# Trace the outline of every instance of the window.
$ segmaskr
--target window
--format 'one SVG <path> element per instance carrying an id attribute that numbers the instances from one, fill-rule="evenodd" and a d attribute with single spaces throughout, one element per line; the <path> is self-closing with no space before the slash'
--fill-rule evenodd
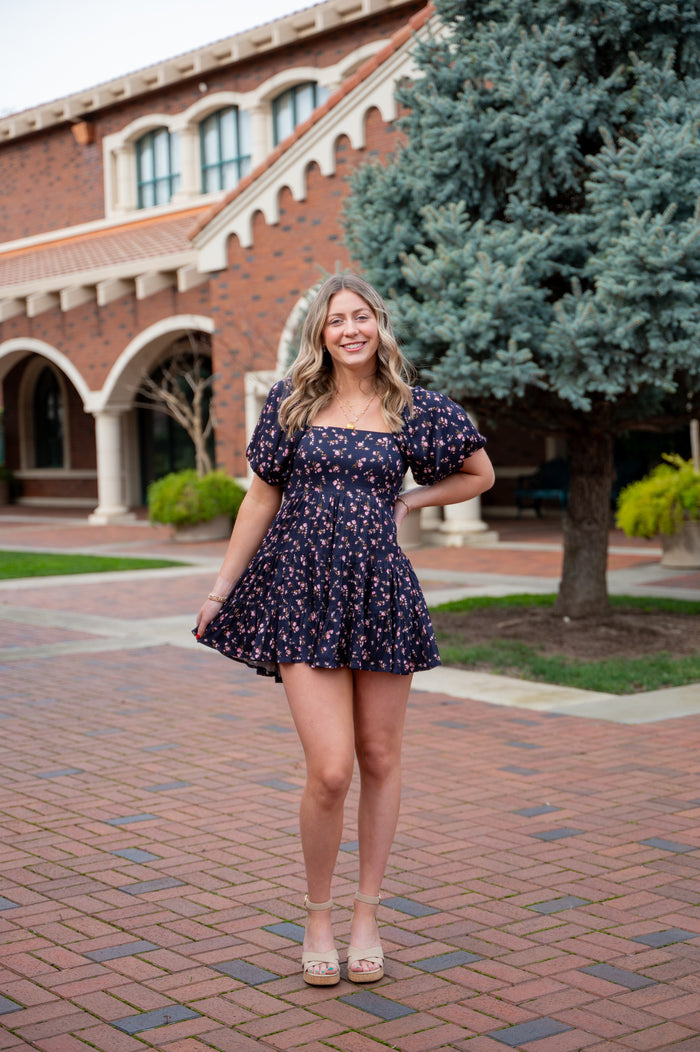
<path id="1" fill-rule="evenodd" d="M 167 128 L 160 128 L 149 132 L 136 142 L 138 199 L 137 208 L 144 208 L 167 203 L 179 188 L 180 180 L 179 145 L 178 135 L 169 133 Z"/>
<path id="2" fill-rule="evenodd" d="M 213 113 L 200 124 L 202 176 L 202 189 L 205 193 L 234 187 L 251 169 L 252 145 L 251 122 L 249 113 L 232 106 Z"/>
<path id="3" fill-rule="evenodd" d="M 33 401 L 34 453 L 34 467 L 39 468 L 62 468 L 64 461 L 64 419 L 62 395 L 57 377 L 51 368 L 45 367 L 40 372 L 35 383 Z"/>
<path id="4" fill-rule="evenodd" d="M 307 119 L 316 107 L 322 103 L 328 96 L 328 90 L 315 82 L 307 82 L 292 87 L 277 97 L 273 102 L 273 120 L 274 142 L 275 146 L 284 140 L 294 129 L 298 125 Z"/>

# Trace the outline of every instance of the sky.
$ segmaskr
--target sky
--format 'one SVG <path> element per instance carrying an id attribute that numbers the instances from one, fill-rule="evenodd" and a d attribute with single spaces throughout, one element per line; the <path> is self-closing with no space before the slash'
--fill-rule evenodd
<path id="1" fill-rule="evenodd" d="M 82 90 L 313 5 L 311 0 L 142 0 L 0 0 L 0 116 L 5 116 Z"/>

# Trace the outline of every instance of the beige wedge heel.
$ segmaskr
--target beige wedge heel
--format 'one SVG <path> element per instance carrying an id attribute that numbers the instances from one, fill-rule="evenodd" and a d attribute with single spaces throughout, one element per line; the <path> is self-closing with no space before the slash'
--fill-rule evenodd
<path id="1" fill-rule="evenodd" d="M 339 958 L 337 949 L 322 951 L 302 951 L 303 980 L 309 985 L 316 986 L 334 985 L 338 983 L 340 979 Z M 321 911 L 331 909 L 333 905 L 333 899 L 323 903 L 312 903 L 306 895 L 304 903 L 305 909 L 313 911 Z M 323 970 L 313 971 L 312 968 L 322 968 Z"/>
<path id="2" fill-rule="evenodd" d="M 381 945 L 374 946 L 369 948 L 360 948 L 350 945 L 347 952 L 348 970 L 348 980 L 355 983 L 367 983 L 377 981 L 384 977 L 384 954 Z M 366 904 L 378 906 L 381 901 L 381 895 L 369 896 L 358 891 L 355 896 L 356 900 Z M 376 967 L 366 970 L 359 970 L 352 967 L 362 961 L 377 962 Z"/>

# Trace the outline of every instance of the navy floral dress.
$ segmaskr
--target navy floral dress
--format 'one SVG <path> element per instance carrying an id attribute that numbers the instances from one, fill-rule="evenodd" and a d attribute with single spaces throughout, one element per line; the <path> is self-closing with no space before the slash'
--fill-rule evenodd
<path id="1" fill-rule="evenodd" d="M 247 450 L 250 467 L 266 482 L 283 488 L 284 500 L 259 548 L 219 612 L 200 637 L 202 643 L 279 680 L 279 662 L 302 662 L 318 668 L 346 667 L 405 675 L 441 664 L 425 600 L 409 560 L 398 545 L 393 510 L 408 468 L 418 484 L 428 485 L 458 471 L 465 457 L 485 446 L 485 439 L 475 430 L 464 410 L 446 396 L 417 387 L 413 389 L 414 411 L 398 434 L 330 426 L 310 426 L 289 438 L 278 424 L 278 409 L 286 390 L 283 379 L 272 387 Z"/>

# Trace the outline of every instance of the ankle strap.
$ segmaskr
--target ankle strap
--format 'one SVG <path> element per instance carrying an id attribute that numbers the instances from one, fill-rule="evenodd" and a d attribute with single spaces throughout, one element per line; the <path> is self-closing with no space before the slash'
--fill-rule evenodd
<path id="1" fill-rule="evenodd" d="M 307 893 L 304 900 L 304 908 L 308 910 L 317 911 L 327 910 L 333 907 L 334 903 L 332 898 L 323 903 L 315 903 L 309 900 Z"/>
<path id="2" fill-rule="evenodd" d="M 368 904 L 373 905 L 379 905 L 381 901 L 381 894 L 374 896 L 367 895 L 358 891 L 355 896 L 355 900 Z"/>

